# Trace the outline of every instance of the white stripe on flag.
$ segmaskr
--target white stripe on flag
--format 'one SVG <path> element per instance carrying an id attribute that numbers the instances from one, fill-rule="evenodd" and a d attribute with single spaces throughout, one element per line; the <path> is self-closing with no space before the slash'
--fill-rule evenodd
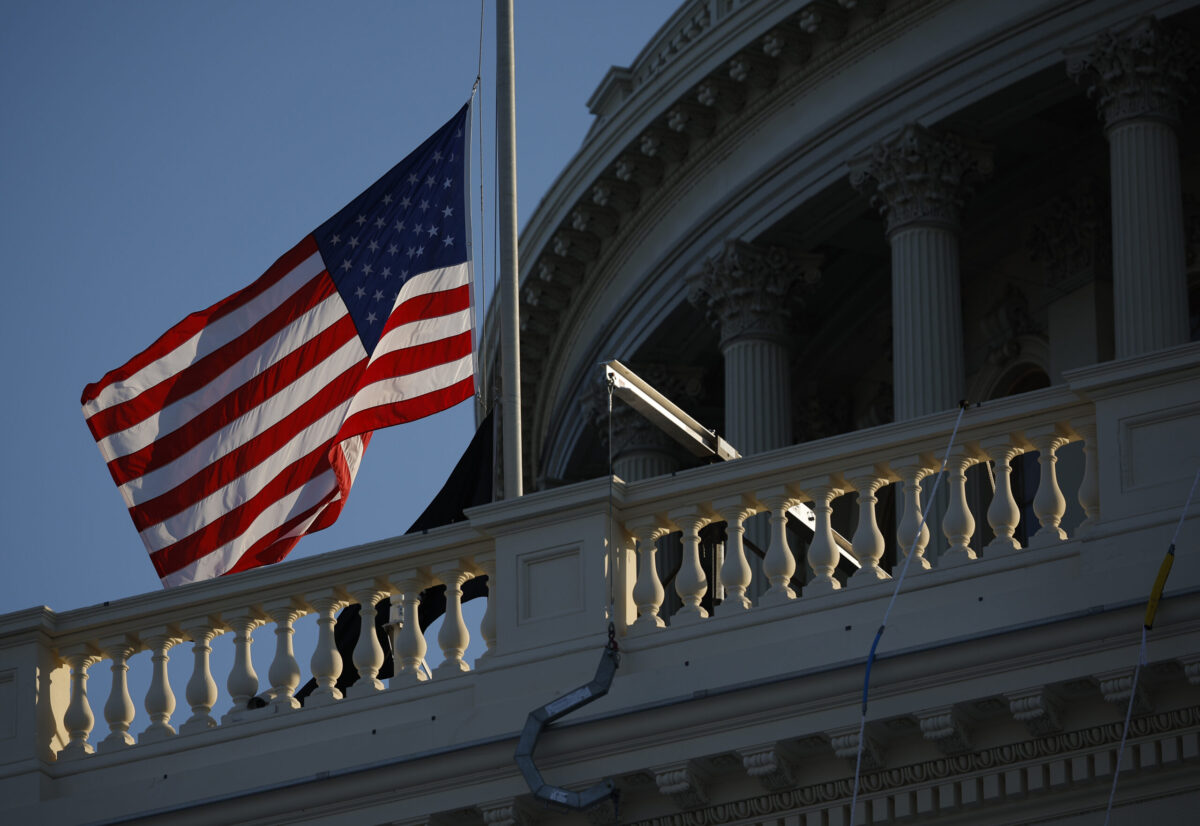
<path id="1" fill-rule="evenodd" d="M 313 479 L 307 484 L 279 500 L 260 514 L 242 535 L 167 576 L 162 578 L 163 585 L 168 587 L 220 576 L 230 570 L 253 544 L 293 516 L 315 506 L 338 487 L 334 470 L 328 470 Z M 302 523 L 305 530 L 320 515 L 319 511 Z M 304 532 L 295 528 L 290 535 Z"/>
<path id="2" fill-rule="evenodd" d="M 365 358 L 365 351 L 359 338 L 355 336 L 327 358 L 279 392 L 225 427 L 204 438 L 175 460 L 120 486 L 122 494 L 130 507 L 162 494 L 257 437 L 321 391 L 332 381 L 352 366 Z"/>
<path id="3" fill-rule="evenodd" d="M 356 413 L 373 407 L 406 401 L 453 385 L 473 375 L 473 360 L 470 355 L 462 358 L 421 371 L 403 376 L 386 379 L 364 386 L 354 398 L 351 408 L 346 415 L 347 420 Z"/>
<path id="4" fill-rule="evenodd" d="M 110 435 L 97 443 L 106 461 L 135 452 L 183 426 L 245 382 L 247 376 L 257 376 L 346 316 L 345 306 L 340 297 L 335 294 L 289 324 L 272 337 L 204 386 L 185 398 L 174 401 L 159 412 L 124 430 Z"/>
<path id="5" fill-rule="evenodd" d="M 240 308 L 203 329 L 165 356 L 150 363 L 125 380 L 104 387 L 95 399 L 83 405 L 85 417 L 89 418 L 97 412 L 135 397 L 143 391 L 180 372 L 197 360 L 213 352 L 239 336 L 260 319 L 287 300 L 306 283 L 326 269 L 319 253 L 314 253 L 278 282 Z"/>

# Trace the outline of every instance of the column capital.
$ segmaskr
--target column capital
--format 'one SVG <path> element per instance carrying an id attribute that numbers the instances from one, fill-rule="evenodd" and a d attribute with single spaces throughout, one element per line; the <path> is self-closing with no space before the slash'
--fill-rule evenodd
<path id="1" fill-rule="evenodd" d="M 710 322 L 720 331 L 722 349 L 739 338 L 787 340 L 791 304 L 800 288 L 813 286 L 819 280 L 821 256 L 797 253 L 784 247 L 759 245 L 730 239 L 719 253 L 706 260 L 701 271 L 690 276 L 690 301 L 705 313 Z"/>
<path id="2" fill-rule="evenodd" d="M 885 218 L 889 235 L 909 225 L 941 226 L 956 230 L 960 222 L 962 207 L 974 184 L 992 172 L 992 150 L 950 133 L 936 133 L 916 123 L 907 125 L 894 135 L 881 141 L 850 161 L 850 184 L 865 195 Z"/>
<path id="3" fill-rule="evenodd" d="M 1107 128 L 1131 119 L 1151 119 L 1177 123 L 1188 89 L 1188 75 L 1200 58 L 1185 32 L 1147 16 L 1126 27 L 1103 32 L 1092 42 L 1067 51 L 1067 73 L 1075 82 L 1086 86 L 1087 94 L 1094 99 Z"/>

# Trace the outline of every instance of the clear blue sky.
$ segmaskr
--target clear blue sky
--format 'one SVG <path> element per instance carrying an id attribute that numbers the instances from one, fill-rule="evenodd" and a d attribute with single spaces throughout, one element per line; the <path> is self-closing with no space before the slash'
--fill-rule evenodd
<path id="1" fill-rule="evenodd" d="M 469 95 L 478 60 L 480 6 L 466 0 L 430 2 L 204 2 L 8 0 L 0 36 L 0 241 L 6 253 L 3 312 L 6 402 L 2 414 L 8 449 L 2 506 L 4 576 L 0 578 L 0 613 L 43 604 L 60 611 L 159 589 L 158 580 L 79 411 L 81 389 L 141 350 L 176 321 L 249 283 L 279 256 L 445 122 Z M 674 0 L 516 0 L 519 196 L 521 225 L 580 143 L 591 121 L 585 102 L 611 64 L 628 65 L 677 4 Z M 301 540 L 293 559 L 402 533 L 437 490 L 473 430 L 473 413 L 467 404 L 423 422 L 377 433 L 346 508 L 335 527 Z M 489 1 L 484 34 L 484 170 L 475 169 L 476 181 L 492 182 L 494 11 Z M 492 227 L 487 226 L 488 272 L 491 277 Z"/>

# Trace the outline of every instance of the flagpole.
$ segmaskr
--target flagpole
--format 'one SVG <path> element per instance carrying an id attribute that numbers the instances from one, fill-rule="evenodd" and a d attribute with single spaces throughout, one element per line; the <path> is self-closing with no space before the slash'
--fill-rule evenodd
<path id="1" fill-rule="evenodd" d="M 497 0 L 497 35 L 497 147 L 498 183 L 499 285 L 501 293 L 501 405 L 504 482 L 504 499 L 522 496 L 522 467 L 518 282 L 515 109 L 513 0 Z"/>

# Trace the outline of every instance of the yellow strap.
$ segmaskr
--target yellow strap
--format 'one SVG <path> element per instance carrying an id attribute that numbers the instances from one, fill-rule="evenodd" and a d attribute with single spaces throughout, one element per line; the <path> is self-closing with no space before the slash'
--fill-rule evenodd
<path id="1" fill-rule="evenodd" d="M 1152 628 L 1160 599 L 1174 561 L 1174 546 L 1171 545 L 1161 564 L 1147 605 L 1144 622 L 1144 626 L 1147 630 Z"/>

